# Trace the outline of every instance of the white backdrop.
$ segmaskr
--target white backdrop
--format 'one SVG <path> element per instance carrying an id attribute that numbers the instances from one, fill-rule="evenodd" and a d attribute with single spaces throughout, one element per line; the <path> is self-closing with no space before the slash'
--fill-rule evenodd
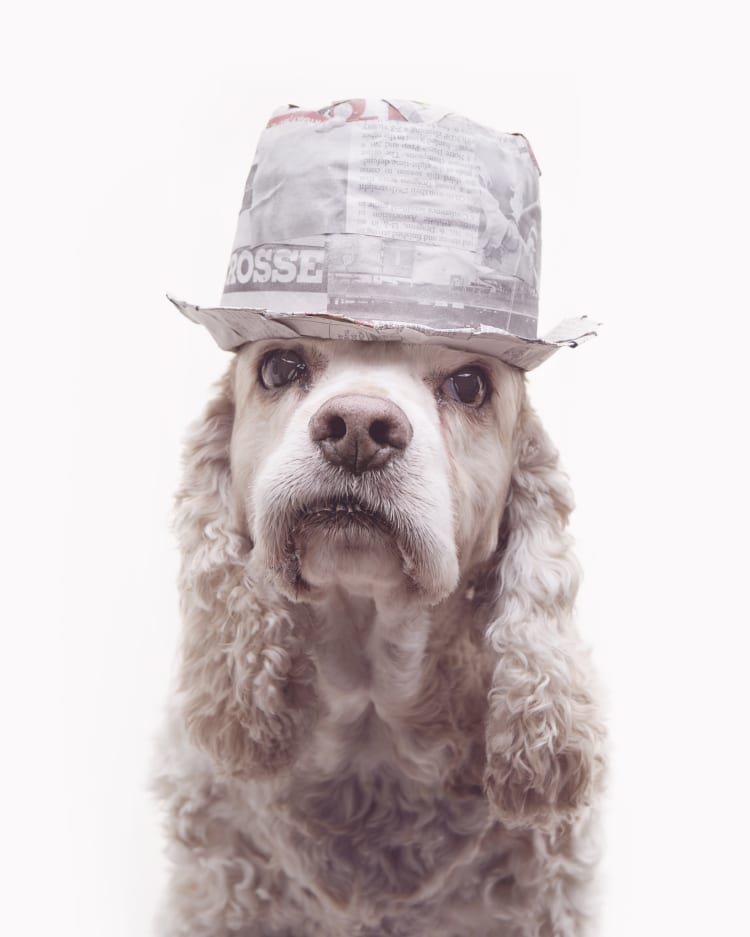
<path id="1" fill-rule="evenodd" d="M 288 102 L 321 106 L 339 97 L 394 96 L 447 104 L 483 123 L 528 135 L 543 170 L 542 332 L 567 315 L 587 314 L 604 322 L 599 338 L 575 351 L 564 350 L 530 377 L 531 395 L 560 448 L 578 496 L 573 526 L 586 576 L 579 603 L 580 619 L 608 691 L 612 747 L 602 930 L 604 937 L 747 933 L 748 737 L 747 481 L 748 209 L 747 65 L 740 22 L 722 2 L 697 13 L 689 3 L 434 4 L 382 2 L 364 11 L 350 3 L 131 3 L 117 7 L 78 1 L 9 14 L 1 41 L 6 134 L 2 152 L 3 350 L 3 572 L 2 675 L 3 933 L 70 937 L 145 937 L 165 874 L 158 816 L 145 790 L 150 752 L 177 649 L 176 553 L 168 524 L 183 432 L 229 359 L 203 330 L 178 316 L 163 293 L 210 304 L 218 300 L 245 180 L 257 136 L 274 107 Z"/>

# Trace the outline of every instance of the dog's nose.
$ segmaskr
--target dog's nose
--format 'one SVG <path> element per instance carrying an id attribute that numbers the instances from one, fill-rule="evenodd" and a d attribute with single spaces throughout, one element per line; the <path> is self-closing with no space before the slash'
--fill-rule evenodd
<path id="1" fill-rule="evenodd" d="M 411 425 L 403 411 L 394 403 L 384 398 L 364 395 L 340 395 L 327 400 L 310 420 L 309 427 L 311 439 L 318 444 L 325 458 L 334 465 L 339 465 L 356 474 L 383 467 L 396 453 L 405 449 L 411 440 L 413 432 Z"/>

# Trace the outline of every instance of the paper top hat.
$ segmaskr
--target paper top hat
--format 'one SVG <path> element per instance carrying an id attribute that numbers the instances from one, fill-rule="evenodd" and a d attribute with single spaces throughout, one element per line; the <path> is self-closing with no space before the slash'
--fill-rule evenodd
<path id="1" fill-rule="evenodd" d="M 171 299 L 188 318 L 207 327 L 219 345 L 228 351 L 252 340 L 306 337 L 438 344 L 496 357 L 529 371 L 564 345 L 575 346 L 594 334 L 592 322 L 584 317 L 565 321 L 543 338 L 537 336 L 540 247 L 539 167 L 523 135 L 497 132 L 445 109 L 410 101 L 351 99 L 312 112 L 292 106 L 276 111 L 261 136 L 247 181 L 220 307 L 206 308 Z"/>

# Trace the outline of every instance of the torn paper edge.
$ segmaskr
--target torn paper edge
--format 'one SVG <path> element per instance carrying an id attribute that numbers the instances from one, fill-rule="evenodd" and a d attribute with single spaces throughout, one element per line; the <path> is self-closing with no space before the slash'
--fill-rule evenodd
<path id="1" fill-rule="evenodd" d="M 544 337 L 533 339 L 522 338 L 492 327 L 444 329 L 438 329 L 423 325 L 380 320 L 359 320 L 329 313 L 272 313 L 263 309 L 244 309 L 229 307 L 200 307 L 167 295 L 167 299 L 190 320 L 207 328 L 222 349 L 230 351 L 249 341 L 302 338 L 360 341 L 399 341 L 410 344 L 437 344 L 459 350 L 496 357 L 523 370 L 532 370 L 562 347 L 576 347 L 596 335 L 598 324 L 584 316 L 564 320 Z"/>

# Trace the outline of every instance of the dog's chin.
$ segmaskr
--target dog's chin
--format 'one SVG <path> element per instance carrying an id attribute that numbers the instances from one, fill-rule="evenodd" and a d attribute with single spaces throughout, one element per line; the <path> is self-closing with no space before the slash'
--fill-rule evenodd
<path id="1" fill-rule="evenodd" d="M 414 538 L 384 516 L 352 503 L 313 506 L 297 514 L 283 536 L 283 556 L 268 564 L 277 586 L 283 594 L 296 601 L 324 600 L 332 589 L 342 589 L 352 594 L 392 601 L 418 601 L 432 605 L 446 596 L 446 582 L 442 575 L 436 575 L 431 557 L 426 556 Z"/>
<path id="2" fill-rule="evenodd" d="M 324 597 L 333 588 L 341 588 L 353 594 L 373 597 L 385 593 L 391 594 L 414 590 L 414 585 L 405 572 L 402 556 L 396 547 L 392 535 L 379 528 L 360 521 L 341 520 L 304 525 L 300 531 L 298 543 L 298 554 L 301 574 L 309 592 L 309 598 Z"/>

